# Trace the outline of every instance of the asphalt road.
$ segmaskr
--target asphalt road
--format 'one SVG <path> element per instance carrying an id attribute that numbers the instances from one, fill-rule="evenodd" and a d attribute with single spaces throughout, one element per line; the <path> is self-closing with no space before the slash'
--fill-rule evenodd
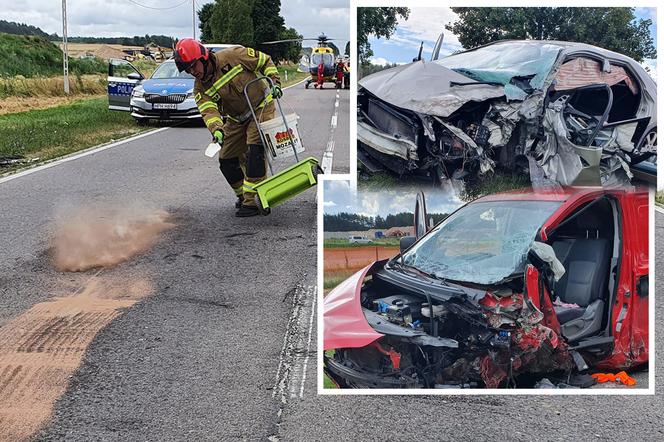
<path id="1" fill-rule="evenodd" d="M 306 330 L 311 330 L 316 270 L 316 189 L 310 190 L 274 209 L 270 217 L 235 218 L 234 197 L 222 180 L 217 160 L 204 157 L 202 151 L 210 139 L 205 127 L 173 128 L 0 184 L 0 326 L 5 326 L 36 303 L 80 290 L 79 285 L 96 270 L 74 275 L 53 270 L 50 239 L 57 214 L 92 205 L 120 206 L 134 204 L 168 210 L 177 224 L 150 251 L 119 266 L 101 271 L 100 277 L 129 280 L 150 279 L 154 294 L 129 308 L 96 335 L 64 395 L 57 402 L 51 423 L 37 436 L 43 440 L 213 440 L 278 438 L 278 424 L 288 389 L 303 384 L 306 364 L 315 364 L 306 348 L 316 349 Z M 335 141 L 332 163 L 334 172 L 348 170 L 348 120 L 338 116 L 348 112 L 348 91 L 339 91 L 339 106 L 336 90 L 305 90 L 301 84 L 285 91 L 284 110 L 292 109 L 300 115 L 299 128 L 308 155 L 321 159 L 331 140 Z M 335 131 L 330 127 L 336 108 L 337 114 Z"/>

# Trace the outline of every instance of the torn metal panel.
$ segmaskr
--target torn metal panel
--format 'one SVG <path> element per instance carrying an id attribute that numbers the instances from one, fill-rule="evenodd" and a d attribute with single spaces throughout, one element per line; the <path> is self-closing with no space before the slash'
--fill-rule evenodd
<path id="1" fill-rule="evenodd" d="M 398 157 L 406 161 L 415 161 L 418 159 L 417 146 L 414 142 L 406 139 L 401 139 L 390 136 L 384 133 L 364 122 L 358 120 L 357 135 L 359 141 L 371 147 L 381 153 Z"/>
<path id="2" fill-rule="evenodd" d="M 551 105 L 546 109 L 543 121 L 545 135 L 545 139 L 537 145 L 536 153 L 539 158 L 537 162 L 544 172 L 546 177 L 555 181 L 563 185 L 572 185 L 583 169 L 583 165 L 579 156 L 575 151 L 577 146 L 570 142 L 567 138 L 567 129 L 560 116 L 561 109 L 552 109 Z"/>

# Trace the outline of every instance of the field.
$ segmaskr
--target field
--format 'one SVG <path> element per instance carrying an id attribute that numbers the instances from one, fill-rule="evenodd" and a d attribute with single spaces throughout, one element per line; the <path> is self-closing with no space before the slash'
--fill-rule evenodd
<path id="1" fill-rule="evenodd" d="M 69 154 L 82 149 L 128 136 L 145 130 L 145 128 L 137 126 L 130 115 L 124 112 L 113 112 L 108 110 L 106 97 L 74 101 L 58 107 L 4 115 L 0 115 L 0 131 L 3 135 L 0 139 L 0 158 L 24 157 L 27 162 L 37 160 L 42 161 Z M 6 167 L 0 169 L 3 173 L 11 169 Z"/>
<path id="2" fill-rule="evenodd" d="M 22 36 L 0 33 L 0 72 L 0 77 L 6 78 L 20 75 L 24 77 L 45 77 L 62 74 L 63 65 L 62 52 L 57 46 L 43 37 L 31 36 Z M 69 70 L 72 75 L 99 74 L 107 71 L 107 63 L 99 59 L 88 59 L 84 60 L 71 58 L 69 64 Z"/>

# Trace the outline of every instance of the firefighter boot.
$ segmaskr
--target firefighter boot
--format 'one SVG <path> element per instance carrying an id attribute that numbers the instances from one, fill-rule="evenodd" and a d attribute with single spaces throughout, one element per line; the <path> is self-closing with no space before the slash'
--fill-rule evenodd
<path id="1" fill-rule="evenodd" d="M 220 166 L 220 170 L 233 190 L 237 198 L 235 205 L 236 210 L 240 208 L 243 200 L 243 189 L 244 173 L 240 165 L 239 158 L 224 159 L 219 158 Z"/>
<path id="2" fill-rule="evenodd" d="M 261 213 L 256 200 L 256 192 L 253 186 L 258 183 L 264 180 L 266 176 L 266 162 L 263 145 L 249 145 L 247 155 L 247 175 L 244 181 L 243 189 L 244 193 L 244 199 L 240 208 L 236 213 L 236 216 L 243 217 L 255 216 Z"/>

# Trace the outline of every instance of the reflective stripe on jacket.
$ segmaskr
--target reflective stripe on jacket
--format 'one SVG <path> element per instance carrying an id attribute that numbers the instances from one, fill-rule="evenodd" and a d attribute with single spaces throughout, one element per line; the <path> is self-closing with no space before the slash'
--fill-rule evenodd
<path id="1" fill-rule="evenodd" d="M 236 122 L 243 122 L 250 118 L 251 114 L 244 95 L 244 88 L 248 82 L 262 75 L 269 76 L 275 84 L 281 85 L 277 69 L 272 61 L 270 56 L 252 48 L 236 46 L 212 54 L 207 68 L 214 70 L 202 81 L 196 80 L 194 87 L 194 97 L 206 125 L 212 134 L 217 130 L 221 130 L 223 125 L 222 115 Z M 255 110 L 260 108 L 271 101 L 272 97 L 266 81 L 260 81 L 252 84 L 248 89 L 248 93 L 252 106 Z"/>

